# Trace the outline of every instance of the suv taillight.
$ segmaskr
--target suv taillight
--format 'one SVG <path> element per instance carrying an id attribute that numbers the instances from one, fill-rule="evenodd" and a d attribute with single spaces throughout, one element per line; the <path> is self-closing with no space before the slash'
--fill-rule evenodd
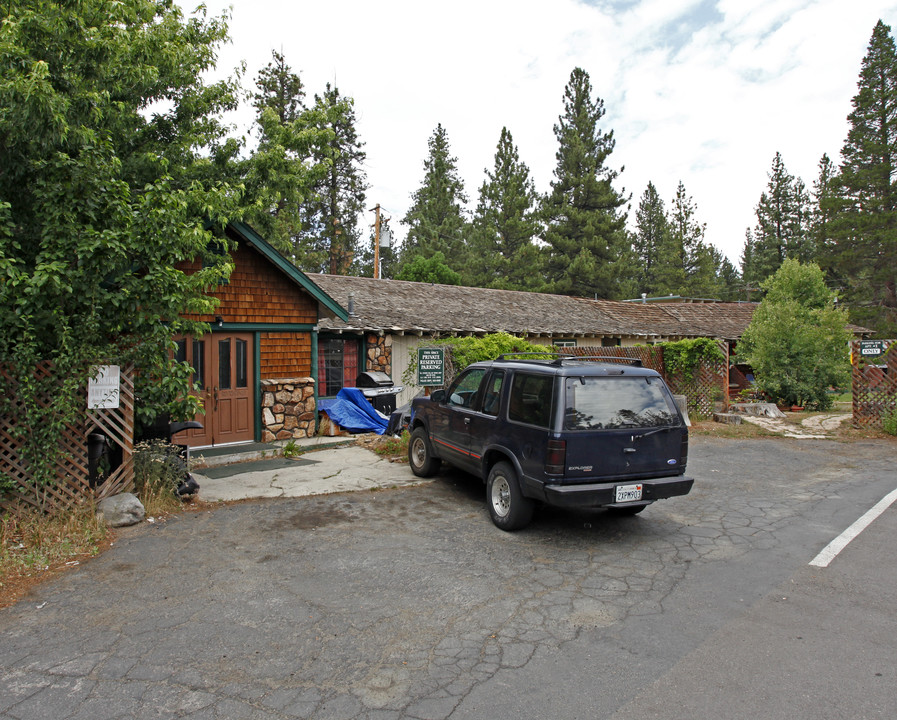
<path id="1" fill-rule="evenodd" d="M 562 475 L 565 473 L 566 451 L 566 441 L 550 439 L 547 444 L 547 450 L 545 468 L 546 475 Z"/>

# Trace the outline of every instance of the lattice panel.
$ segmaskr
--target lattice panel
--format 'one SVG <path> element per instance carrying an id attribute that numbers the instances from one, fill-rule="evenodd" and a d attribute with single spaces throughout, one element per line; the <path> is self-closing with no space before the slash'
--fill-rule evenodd
<path id="1" fill-rule="evenodd" d="M 728 405 L 728 344 L 719 340 L 718 345 L 724 356 L 723 360 L 704 364 L 696 370 L 694 379 L 689 382 L 680 377 L 668 377 L 664 367 L 662 346 L 610 347 L 576 348 L 571 349 L 574 354 L 581 355 L 616 357 L 641 360 L 644 366 L 655 370 L 662 375 L 673 393 L 686 396 L 689 412 L 697 416 L 710 417 L 715 410 L 716 403 L 722 403 L 724 407 Z"/>
<path id="2" fill-rule="evenodd" d="M 885 354 L 879 358 L 864 360 L 860 353 L 860 341 L 851 342 L 852 357 L 854 361 L 852 374 L 853 420 L 854 427 L 881 429 L 883 415 L 893 411 L 897 405 L 897 351 L 894 347 L 897 340 L 884 340 Z"/>
<path id="3" fill-rule="evenodd" d="M 83 421 L 67 427 L 60 440 L 60 452 L 56 458 L 55 481 L 49 484 L 39 484 L 35 481 L 27 460 L 22 455 L 22 441 L 13 427 L 21 404 L 14 400 L 11 416 L 0 418 L 0 471 L 11 486 L 0 499 L 0 508 L 11 509 L 24 504 L 52 514 L 89 500 L 103 497 L 133 486 L 133 442 L 134 408 L 133 369 L 129 367 L 121 370 L 120 408 L 115 410 L 86 410 Z M 98 428 L 122 449 L 122 464 L 104 483 L 95 489 L 90 486 L 88 475 L 87 448 L 87 434 Z M 52 407 L 57 398 L 51 391 L 37 402 L 44 408 Z M 35 369 L 35 377 L 45 381 L 49 376 L 49 365 L 43 365 Z M 9 390 L 14 388 L 14 382 L 7 372 L 0 368 L 3 386 Z"/>

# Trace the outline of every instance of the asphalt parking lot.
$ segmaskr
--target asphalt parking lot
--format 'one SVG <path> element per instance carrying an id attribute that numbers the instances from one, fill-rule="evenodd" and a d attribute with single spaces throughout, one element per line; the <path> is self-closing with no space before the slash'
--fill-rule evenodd
<path id="1" fill-rule="evenodd" d="M 894 442 L 875 441 L 692 438 L 689 471 L 697 480 L 691 495 L 659 502 L 635 518 L 541 509 L 528 529 L 509 535 L 491 525 L 477 480 L 445 468 L 431 483 L 358 492 L 244 502 L 188 514 L 123 533 L 111 551 L 41 587 L 14 607 L 0 611 L 0 717 L 9 718 L 614 718 L 885 718 L 897 708 L 897 564 L 891 551 L 897 539 L 897 513 L 888 509 L 825 569 L 809 566 L 816 553 L 897 485 Z M 405 466 L 394 465 L 397 480 L 411 474 Z"/>

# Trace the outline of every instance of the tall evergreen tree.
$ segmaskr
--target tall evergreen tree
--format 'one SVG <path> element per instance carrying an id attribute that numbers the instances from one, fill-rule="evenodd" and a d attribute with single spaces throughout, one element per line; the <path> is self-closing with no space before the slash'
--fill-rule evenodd
<path id="1" fill-rule="evenodd" d="M 313 162 L 315 148 L 327 145 L 333 132 L 325 128 L 326 118 L 318 108 L 308 109 L 304 107 L 304 90 L 300 79 L 285 62 L 282 55 L 274 52 L 272 61 L 257 76 L 253 102 L 256 109 L 256 129 L 259 136 L 258 146 L 246 161 L 241 164 L 241 175 L 245 187 L 246 219 L 270 242 L 302 269 L 313 270 L 325 266 L 327 250 L 317 243 L 309 245 L 302 233 L 308 228 L 304 214 L 305 204 L 313 197 L 315 185 L 326 176 L 327 164 Z"/>
<path id="2" fill-rule="evenodd" d="M 741 278 L 737 270 L 725 254 L 713 245 L 709 245 L 709 251 L 715 272 L 715 290 L 711 296 L 727 302 L 734 302 L 740 300 L 742 287 Z"/>
<path id="3" fill-rule="evenodd" d="M 832 224 L 839 208 L 838 191 L 838 173 L 837 168 L 827 154 L 823 154 L 819 164 L 819 173 L 811 194 L 812 202 L 810 226 L 812 241 L 817 253 L 821 258 L 825 258 L 830 252 L 833 244 L 832 237 Z"/>
<path id="4" fill-rule="evenodd" d="M 299 75 L 295 74 L 286 62 L 283 54 L 272 50 L 272 61 L 257 74 L 256 81 L 256 92 L 251 95 L 258 117 L 266 107 L 274 111 L 281 125 L 286 125 L 295 121 L 304 109 L 305 90 Z"/>
<path id="5" fill-rule="evenodd" d="M 510 132 L 503 127 L 495 154 L 493 171 L 485 170 L 487 178 L 480 188 L 478 204 L 471 224 L 470 243 L 471 256 L 477 261 L 468 262 L 462 273 L 465 283 L 472 286 L 534 291 L 539 290 L 544 282 L 541 269 L 542 254 L 535 241 L 540 229 L 537 208 L 537 194 L 527 165 L 521 161 Z"/>
<path id="6" fill-rule="evenodd" d="M 429 257 L 438 251 L 458 267 L 463 266 L 465 251 L 465 235 L 467 228 L 464 206 L 468 201 L 456 164 L 458 159 L 451 155 L 447 133 L 439 123 L 428 143 L 428 156 L 424 163 L 425 173 L 423 183 L 412 195 L 412 204 L 402 221 L 409 228 L 402 251 L 401 266 L 411 262 L 417 256 Z"/>
<path id="7" fill-rule="evenodd" d="M 352 268 L 362 230 L 358 227 L 358 218 L 364 210 L 367 185 L 366 175 L 363 166 L 367 155 L 354 127 L 356 122 L 353 100 L 340 95 L 339 90 L 328 83 L 323 94 L 315 96 L 314 117 L 327 143 L 315 144 L 312 149 L 312 161 L 326 170 L 314 183 L 310 199 L 303 204 L 303 230 L 301 235 L 307 246 L 319 246 L 321 263 L 318 267 L 305 267 L 311 271 L 321 270 L 334 274 L 348 274 Z"/>
<path id="8" fill-rule="evenodd" d="M 809 221 L 809 197 L 803 182 L 789 173 L 784 164 L 781 154 L 776 152 L 768 177 L 768 184 L 755 210 L 757 221 L 753 234 L 752 263 L 750 268 L 744 266 L 743 273 L 746 282 L 758 284 L 774 273 L 786 258 L 791 257 L 800 261 L 810 261 L 815 255 L 810 238 Z"/>
<path id="9" fill-rule="evenodd" d="M 542 205 L 543 218 L 546 224 L 545 239 L 549 246 L 547 278 L 551 291 L 562 294 L 604 298 L 617 298 L 635 293 L 635 259 L 625 227 L 627 198 L 612 186 L 619 173 L 606 165 L 615 144 L 612 131 L 603 133 L 598 124 L 605 114 L 603 99 L 594 97 L 589 75 L 580 68 L 574 68 L 564 92 L 564 111 L 554 129 L 558 143 L 557 162 L 551 188 Z"/>
<path id="10" fill-rule="evenodd" d="M 638 263 L 638 290 L 650 297 L 669 294 L 664 281 L 665 269 L 671 265 L 674 260 L 669 256 L 670 246 L 670 229 L 665 206 L 653 183 L 650 181 L 640 200 L 636 213 L 636 229 L 633 245 Z"/>
<path id="11" fill-rule="evenodd" d="M 676 260 L 673 277 L 680 277 L 682 285 L 677 289 L 672 287 L 671 292 L 694 297 L 714 297 L 716 293 L 716 264 L 709 245 L 704 240 L 706 225 L 696 220 L 697 206 L 693 198 L 687 194 L 684 184 L 680 181 L 671 206 L 669 222 L 670 226 L 671 244 Z"/>
<path id="12" fill-rule="evenodd" d="M 897 50 L 889 27 L 879 20 L 875 27 L 861 67 L 857 93 L 852 100 L 853 110 L 848 117 L 849 131 L 841 155 L 837 217 L 832 223 L 832 243 L 824 259 L 825 265 L 846 281 L 845 298 L 849 302 L 852 320 L 889 334 L 897 333 L 897 188 L 894 183 L 897 172 Z"/>

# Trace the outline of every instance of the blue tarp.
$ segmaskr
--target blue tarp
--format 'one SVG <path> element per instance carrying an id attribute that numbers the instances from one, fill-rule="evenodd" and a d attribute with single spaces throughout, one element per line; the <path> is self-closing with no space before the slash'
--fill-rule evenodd
<path id="1" fill-rule="evenodd" d="M 334 400 L 324 400 L 320 402 L 321 409 L 325 411 L 334 422 L 350 432 L 374 432 L 378 434 L 383 434 L 387 428 L 388 420 L 379 414 L 358 388 L 342 388 Z"/>

